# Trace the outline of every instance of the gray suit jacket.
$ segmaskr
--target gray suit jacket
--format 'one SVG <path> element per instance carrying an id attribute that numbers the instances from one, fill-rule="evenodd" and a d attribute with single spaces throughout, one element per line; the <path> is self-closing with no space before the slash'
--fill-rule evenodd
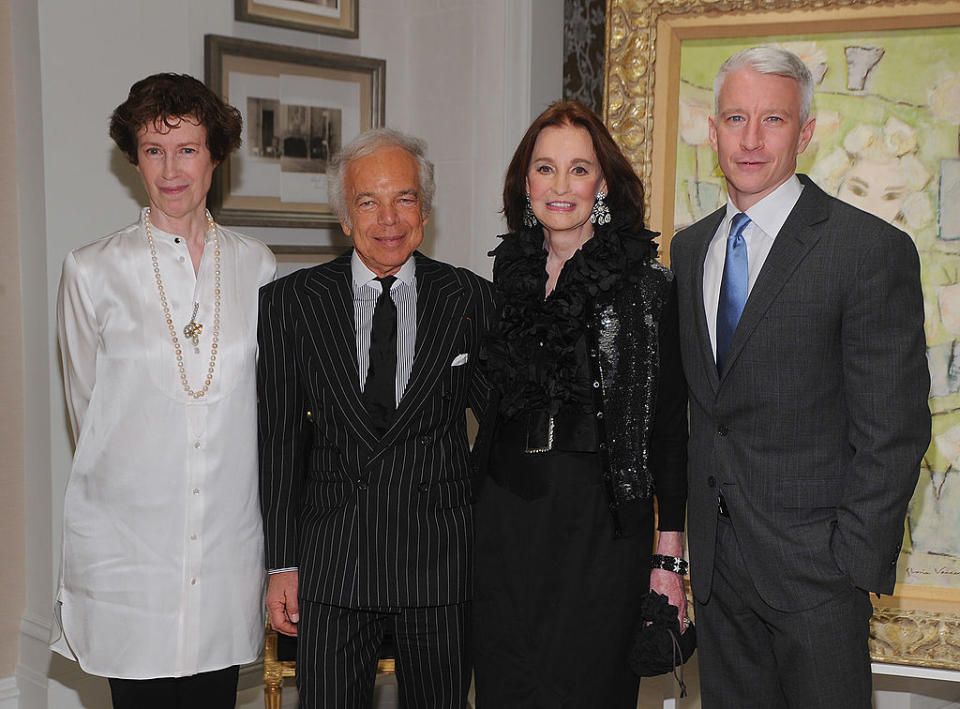
<path id="1" fill-rule="evenodd" d="M 703 307 L 703 266 L 708 246 L 724 215 L 723 208 L 675 236 L 670 250 L 679 290 L 682 357 L 690 393 L 690 414 L 688 530 L 694 595 L 702 603 L 709 598 L 713 574 L 717 518 L 717 486 L 721 484 L 748 569 L 762 598 L 777 610 L 799 610 L 819 604 L 849 583 L 880 594 L 893 592 L 906 508 L 916 485 L 920 461 L 929 442 L 930 422 L 919 257 L 910 237 L 890 225 L 826 194 L 802 174 L 803 193 L 776 239 L 751 292 L 731 344 L 725 371 L 718 376 Z"/>

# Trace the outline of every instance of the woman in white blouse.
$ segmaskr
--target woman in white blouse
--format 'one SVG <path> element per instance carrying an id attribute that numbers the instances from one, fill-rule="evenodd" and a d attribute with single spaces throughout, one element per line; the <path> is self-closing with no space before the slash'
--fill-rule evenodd
<path id="1" fill-rule="evenodd" d="M 64 261 L 58 303 L 58 321 L 66 397 L 77 447 L 65 497 L 63 556 L 57 610 L 61 631 L 51 647 L 78 662 L 85 671 L 110 678 L 114 708 L 234 707 L 239 665 L 257 659 L 262 640 L 263 540 L 258 506 L 255 383 L 257 295 L 260 287 L 274 278 L 276 260 L 263 244 L 217 225 L 204 207 L 214 168 L 240 144 L 241 115 L 197 80 L 186 75 L 158 74 L 137 82 L 111 117 L 110 134 L 140 174 L 150 200 L 137 223 L 71 252 Z"/>

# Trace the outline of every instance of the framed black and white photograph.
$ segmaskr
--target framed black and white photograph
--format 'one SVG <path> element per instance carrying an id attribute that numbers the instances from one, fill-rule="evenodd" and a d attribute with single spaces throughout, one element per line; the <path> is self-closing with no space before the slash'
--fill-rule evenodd
<path id="1" fill-rule="evenodd" d="M 338 223 L 327 197 L 327 171 L 331 158 L 362 131 L 384 124 L 385 61 L 213 35 L 205 36 L 205 78 L 209 87 L 243 114 L 243 145 L 216 170 L 210 196 L 210 208 L 219 222 L 230 225 L 325 227 Z"/>
<path id="2" fill-rule="evenodd" d="M 235 19 L 244 21 L 354 38 L 358 37 L 358 0 L 235 0 Z"/>

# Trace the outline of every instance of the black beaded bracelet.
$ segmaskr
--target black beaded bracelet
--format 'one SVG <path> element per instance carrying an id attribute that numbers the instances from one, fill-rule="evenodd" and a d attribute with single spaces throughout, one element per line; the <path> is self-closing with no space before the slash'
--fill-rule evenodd
<path id="1" fill-rule="evenodd" d="M 676 573 L 686 577 L 688 570 L 688 562 L 681 558 L 666 555 L 652 554 L 650 561 L 650 569 L 660 569 Z"/>

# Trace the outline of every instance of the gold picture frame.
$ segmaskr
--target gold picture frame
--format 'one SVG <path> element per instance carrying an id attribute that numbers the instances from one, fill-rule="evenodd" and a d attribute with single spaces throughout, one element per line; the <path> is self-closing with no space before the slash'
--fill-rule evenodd
<path id="1" fill-rule="evenodd" d="M 334 0 L 325 2 L 306 0 L 235 0 L 235 19 L 243 21 L 352 38 L 359 37 L 358 12 L 359 0 Z"/>
<path id="2" fill-rule="evenodd" d="M 604 87 L 604 117 L 608 127 L 640 175 L 647 190 L 645 207 L 651 229 L 662 232 L 661 259 L 669 265 L 669 243 L 673 235 L 677 176 L 681 52 L 683 43 L 688 40 L 793 36 L 799 40 L 811 35 L 908 29 L 960 27 L 960 2 L 953 0 L 937 2 L 906 2 L 895 0 L 608 0 L 606 73 Z M 894 595 L 877 600 L 871 628 L 871 653 L 874 661 L 935 668 L 960 669 L 960 591 L 954 586 L 922 586 L 898 584 Z"/>
<path id="3" fill-rule="evenodd" d="M 228 225 L 337 228 L 338 220 L 327 200 L 327 162 L 342 148 L 363 131 L 385 124 L 385 60 L 320 51 L 214 35 L 205 35 L 205 81 L 212 90 L 244 115 L 243 145 L 217 168 L 211 188 L 209 205 L 218 222 Z"/>

